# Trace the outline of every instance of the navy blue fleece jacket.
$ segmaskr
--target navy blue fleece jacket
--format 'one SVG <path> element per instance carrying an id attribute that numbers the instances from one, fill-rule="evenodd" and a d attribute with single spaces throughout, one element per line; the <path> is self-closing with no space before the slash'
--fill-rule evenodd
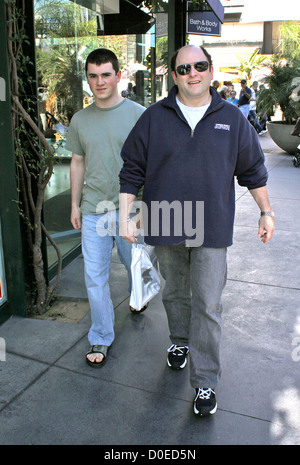
<path id="1" fill-rule="evenodd" d="M 126 140 L 121 153 L 124 163 L 120 175 L 120 192 L 136 195 L 143 185 L 143 201 L 147 205 L 148 233 L 145 237 L 146 243 L 153 245 L 167 245 L 184 244 L 188 240 L 194 238 L 190 231 L 186 231 L 183 213 L 181 231 L 171 225 L 169 234 L 165 235 L 160 225 L 159 232 L 151 230 L 152 205 L 166 201 L 173 206 L 177 200 L 182 205 L 192 205 L 192 220 L 195 228 L 197 219 L 197 201 L 204 201 L 204 234 L 203 247 L 226 247 L 232 244 L 235 207 L 235 198 L 234 177 L 236 176 L 239 184 L 250 189 L 258 188 L 267 185 L 267 172 L 264 162 L 264 156 L 256 132 L 237 107 L 222 99 L 215 90 L 211 88 L 212 102 L 193 132 L 176 103 L 177 86 L 173 86 L 168 97 L 150 106 L 142 115 Z"/>

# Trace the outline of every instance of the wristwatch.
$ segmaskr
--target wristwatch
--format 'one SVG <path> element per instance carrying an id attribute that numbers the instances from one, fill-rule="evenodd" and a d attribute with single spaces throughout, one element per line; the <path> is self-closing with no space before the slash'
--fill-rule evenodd
<path id="1" fill-rule="evenodd" d="M 274 217 L 274 211 L 261 211 L 261 216 L 267 216 Z"/>

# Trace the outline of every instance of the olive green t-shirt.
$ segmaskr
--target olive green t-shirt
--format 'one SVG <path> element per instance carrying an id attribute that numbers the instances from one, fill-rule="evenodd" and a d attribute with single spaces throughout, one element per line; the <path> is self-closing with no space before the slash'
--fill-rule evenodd
<path id="1" fill-rule="evenodd" d="M 119 207 L 119 173 L 122 167 L 123 163 L 120 155 L 122 147 L 129 133 L 141 115 L 146 109 L 135 102 L 125 98 L 118 104 L 110 108 L 99 108 L 94 103 L 75 114 L 72 118 L 67 135 L 66 149 L 78 155 L 86 157 L 86 165 L 85 180 L 82 194 L 81 207 L 82 214 L 93 214 L 105 212 L 105 207 L 109 210 Z"/>

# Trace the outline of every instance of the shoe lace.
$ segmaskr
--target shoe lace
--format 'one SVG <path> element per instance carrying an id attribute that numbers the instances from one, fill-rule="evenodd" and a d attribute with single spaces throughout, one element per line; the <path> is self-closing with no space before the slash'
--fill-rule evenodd
<path id="1" fill-rule="evenodd" d="M 188 346 L 178 346 L 174 344 L 168 349 L 168 352 L 173 353 L 176 355 L 185 355 L 186 352 L 187 354 L 189 350 Z"/>
<path id="2" fill-rule="evenodd" d="M 203 399 L 209 399 L 212 393 L 215 394 L 215 392 L 210 388 L 198 388 L 198 390 L 195 400 L 195 402 L 198 398 Z"/>

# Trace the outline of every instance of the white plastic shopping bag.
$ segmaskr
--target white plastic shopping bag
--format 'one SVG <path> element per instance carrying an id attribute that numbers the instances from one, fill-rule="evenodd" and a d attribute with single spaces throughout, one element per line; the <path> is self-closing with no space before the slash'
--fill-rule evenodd
<path id="1" fill-rule="evenodd" d="M 138 311 L 145 306 L 160 290 L 160 278 L 157 269 L 157 260 L 154 251 L 154 247 L 144 244 L 132 244 L 132 260 L 131 265 L 132 287 L 130 299 L 130 306 Z"/>

